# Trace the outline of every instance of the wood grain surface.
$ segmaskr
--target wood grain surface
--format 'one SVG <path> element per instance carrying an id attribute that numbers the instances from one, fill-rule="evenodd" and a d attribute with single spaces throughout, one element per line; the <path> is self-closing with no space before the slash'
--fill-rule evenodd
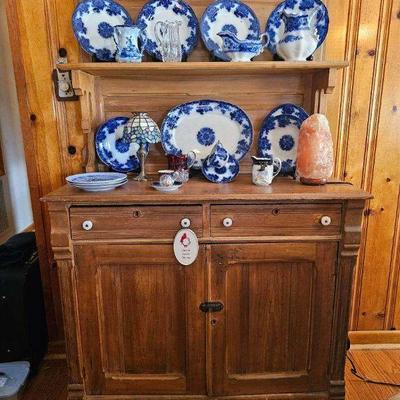
<path id="1" fill-rule="evenodd" d="M 398 76 L 399 55 L 397 41 L 400 34 L 399 0 L 326 0 L 330 18 L 329 33 L 324 46 L 315 56 L 316 60 L 348 60 L 350 67 L 338 72 L 336 90 L 324 99 L 334 138 L 336 159 L 335 176 L 350 181 L 372 192 L 375 197 L 366 213 L 363 228 L 366 233 L 362 246 L 353 294 L 353 305 L 351 329 L 391 329 L 400 327 L 399 255 L 400 251 L 400 197 L 399 192 L 400 168 L 396 156 L 400 147 L 397 131 L 400 121 L 400 94 Z M 61 302 L 59 298 L 56 271 L 49 245 L 49 225 L 45 206 L 40 205 L 40 197 L 61 186 L 66 175 L 82 171 L 87 162 L 87 142 L 83 133 L 80 106 L 77 102 L 60 103 L 55 100 L 50 74 L 58 61 L 57 50 L 62 47 L 67 49 L 69 63 L 90 62 L 90 57 L 80 50 L 70 25 L 70 18 L 78 0 L 7 0 L 10 33 L 15 69 L 35 223 L 41 257 L 42 279 L 44 284 L 49 328 L 52 339 L 62 336 Z M 303 84 L 289 74 L 281 85 L 296 88 L 291 96 L 283 96 L 281 87 L 273 86 L 268 96 L 260 97 L 257 106 L 264 111 L 255 120 L 256 131 L 263 117 L 274 104 L 285 101 L 302 102 L 301 89 Z M 267 1 L 249 0 L 248 4 L 255 10 L 263 27 L 270 12 L 279 0 Z M 209 61 L 209 55 L 201 43 L 189 61 Z M 123 0 L 134 18 L 144 2 L 136 0 Z M 194 0 L 190 2 L 199 17 L 208 3 L 202 0 Z M 110 100 L 108 113 L 102 119 L 116 115 Z M 266 52 L 258 59 L 271 60 L 270 53 Z M 77 151 L 69 154 L 68 146 L 73 146 Z M 254 91 L 260 84 L 254 76 Z M 152 110 L 160 122 L 162 114 Z M 246 109 L 248 103 L 245 95 L 242 101 Z M 133 104 L 128 104 L 125 112 L 129 113 Z M 254 113 L 250 107 L 247 112 L 254 118 Z M 213 92 L 217 96 L 220 90 L 217 86 Z M 171 98 L 171 105 L 180 99 Z M 232 95 L 229 100 L 239 101 Z M 47 27 L 38 30 L 37 26 Z"/>

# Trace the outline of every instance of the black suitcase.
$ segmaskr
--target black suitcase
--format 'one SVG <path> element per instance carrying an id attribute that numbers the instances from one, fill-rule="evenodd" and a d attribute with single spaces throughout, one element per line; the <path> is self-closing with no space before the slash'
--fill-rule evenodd
<path id="1" fill-rule="evenodd" d="M 0 362 L 6 362 L 27 360 L 31 363 L 32 371 L 37 370 L 38 365 L 44 356 L 47 350 L 48 339 L 38 257 L 34 232 L 17 234 L 0 247 Z"/>

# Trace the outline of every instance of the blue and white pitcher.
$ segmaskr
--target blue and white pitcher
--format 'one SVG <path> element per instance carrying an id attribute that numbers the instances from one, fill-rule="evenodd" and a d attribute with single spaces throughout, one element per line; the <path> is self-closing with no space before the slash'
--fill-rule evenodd
<path id="1" fill-rule="evenodd" d="M 117 51 L 115 57 L 117 62 L 128 63 L 137 63 L 142 61 L 142 59 L 146 41 L 146 38 L 144 34 L 138 27 L 133 25 L 129 26 L 125 25 L 118 25 L 114 27 L 114 40 L 117 47 Z M 141 49 L 140 51 L 139 44 L 139 40 L 141 43 Z"/>
<path id="2" fill-rule="evenodd" d="M 318 46 L 319 38 L 317 31 L 317 21 L 316 17 L 319 9 L 315 9 L 311 14 L 303 14 L 289 13 L 285 10 L 282 14 L 282 19 L 284 23 L 284 31 L 276 46 L 276 50 L 278 55 L 285 60 L 290 61 L 304 61 L 314 53 Z"/>

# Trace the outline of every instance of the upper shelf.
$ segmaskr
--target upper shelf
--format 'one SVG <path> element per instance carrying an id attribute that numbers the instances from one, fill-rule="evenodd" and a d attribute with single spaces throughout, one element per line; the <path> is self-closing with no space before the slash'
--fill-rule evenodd
<path id="1" fill-rule="evenodd" d="M 213 75 L 217 74 L 228 75 L 248 74 L 252 75 L 259 74 L 293 74 L 291 73 L 303 74 L 327 71 L 333 69 L 342 69 L 348 66 L 348 62 L 344 61 L 313 61 L 299 62 L 277 61 L 255 61 L 253 62 L 188 62 L 174 63 L 148 62 L 127 64 L 123 63 L 81 63 L 59 64 L 57 67 L 61 70 L 79 70 L 95 76 L 115 76 L 113 77 L 156 75 L 162 74 L 177 75 Z"/>

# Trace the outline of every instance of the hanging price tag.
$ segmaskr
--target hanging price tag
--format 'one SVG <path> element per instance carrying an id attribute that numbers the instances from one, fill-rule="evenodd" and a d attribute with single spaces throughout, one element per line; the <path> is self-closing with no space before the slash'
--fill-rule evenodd
<path id="1" fill-rule="evenodd" d="M 194 231 L 190 229 L 180 229 L 176 235 L 174 241 L 174 253 L 177 260 L 180 264 L 186 266 L 190 265 L 195 262 L 198 255 L 199 250 L 199 246 L 198 239 Z"/>

